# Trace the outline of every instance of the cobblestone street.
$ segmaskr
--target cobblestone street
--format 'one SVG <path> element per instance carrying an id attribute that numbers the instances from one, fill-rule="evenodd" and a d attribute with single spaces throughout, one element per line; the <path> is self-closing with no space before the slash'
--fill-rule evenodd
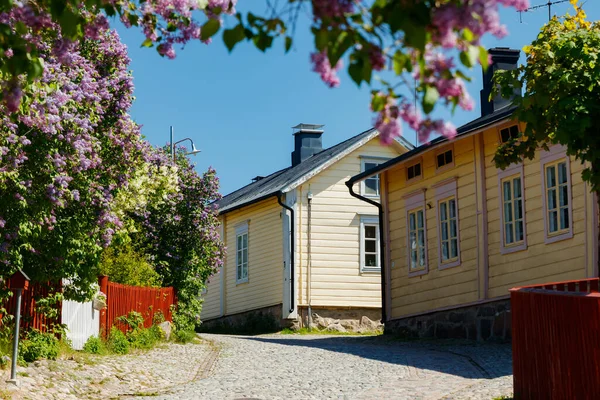
<path id="1" fill-rule="evenodd" d="M 180 386 L 157 398 L 166 399 L 429 399 L 488 399 L 512 393 L 511 350 L 510 345 L 466 343 L 439 341 L 399 342 L 386 337 L 299 335 L 232 336 L 201 334 L 202 338 L 209 340 L 221 350 L 218 358 L 201 379 Z"/>

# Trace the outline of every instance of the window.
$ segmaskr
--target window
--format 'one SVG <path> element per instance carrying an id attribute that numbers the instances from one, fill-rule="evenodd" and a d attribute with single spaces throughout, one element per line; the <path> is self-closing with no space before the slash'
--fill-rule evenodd
<path id="1" fill-rule="evenodd" d="M 379 225 L 378 217 L 374 216 L 361 216 L 360 233 L 361 238 L 360 249 L 360 264 L 362 273 L 363 272 L 375 271 L 380 272 L 380 256 L 379 252 L 380 248 Z"/>
<path id="2" fill-rule="evenodd" d="M 513 125 L 513 126 L 506 128 L 500 130 L 501 143 L 502 142 L 503 143 L 507 142 L 512 139 L 517 139 L 519 135 L 519 129 L 518 125 Z"/>
<path id="3" fill-rule="evenodd" d="M 548 151 L 543 151 L 541 155 L 542 165 L 542 184 L 544 220 L 546 233 L 545 238 L 545 243 L 551 243 L 556 241 L 570 238 L 573 236 L 572 223 L 572 213 L 571 194 L 570 171 L 569 159 L 563 146 L 554 146 Z"/>
<path id="4" fill-rule="evenodd" d="M 421 162 L 417 163 L 407 167 L 407 180 L 416 179 L 414 178 L 420 177 L 422 173 L 421 168 Z"/>
<path id="5" fill-rule="evenodd" d="M 379 174 L 376 174 L 362 181 L 362 194 L 366 196 L 373 197 L 379 197 L 380 193 L 380 183 Z M 379 165 L 379 162 L 371 160 L 362 160 L 362 172 L 367 171 Z"/>
<path id="6" fill-rule="evenodd" d="M 438 169 L 445 166 L 454 164 L 453 163 L 453 153 L 452 149 L 450 149 L 438 154 L 437 155 L 436 159 L 437 163 L 437 167 Z"/>
<path id="7" fill-rule="evenodd" d="M 501 221 L 501 253 L 505 254 L 526 249 L 527 247 L 524 186 L 523 171 L 523 163 L 513 164 L 503 171 L 498 170 L 499 198 L 499 209 Z"/>
<path id="8" fill-rule="evenodd" d="M 439 210 L 440 221 L 439 219 L 441 238 L 440 242 L 441 246 L 441 260 L 443 264 L 451 261 L 455 261 L 458 257 L 458 232 L 456 206 L 456 200 L 453 196 L 439 202 Z"/>
<path id="9" fill-rule="evenodd" d="M 438 229 L 438 246 L 439 268 L 442 269 L 460 265 L 460 250 L 458 212 L 456 179 L 452 178 L 451 180 L 447 180 L 434 186 L 436 191 Z"/>
<path id="10" fill-rule="evenodd" d="M 246 223 L 236 228 L 236 283 L 243 283 L 248 281 L 248 224 Z"/>
<path id="11" fill-rule="evenodd" d="M 426 274 L 428 272 L 427 241 L 426 212 L 425 209 L 425 190 L 420 190 L 410 194 L 405 197 L 407 244 L 407 258 L 408 272 L 409 276 L 414 276 Z"/>
<path id="12" fill-rule="evenodd" d="M 546 199 L 548 230 L 548 234 L 554 234 L 568 230 L 570 226 L 569 209 L 568 179 L 567 172 L 566 161 L 562 161 L 545 166 L 546 186 Z"/>

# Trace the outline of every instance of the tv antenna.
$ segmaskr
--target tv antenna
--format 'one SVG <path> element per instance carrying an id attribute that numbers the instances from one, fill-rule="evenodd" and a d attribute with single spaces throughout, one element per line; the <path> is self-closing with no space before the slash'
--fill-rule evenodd
<path id="1" fill-rule="evenodd" d="M 530 7 L 522 11 L 519 11 L 520 17 L 520 23 L 522 23 L 522 13 L 532 11 L 540 8 L 547 7 L 548 7 L 548 20 L 550 21 L 552 17 L 551 10 L 551 6 L 553 5 L 567 2 L 568 0 L 561 0 L 553 1 L 549 0 L 546 4 L 542 4 L 535 6 Z"/>

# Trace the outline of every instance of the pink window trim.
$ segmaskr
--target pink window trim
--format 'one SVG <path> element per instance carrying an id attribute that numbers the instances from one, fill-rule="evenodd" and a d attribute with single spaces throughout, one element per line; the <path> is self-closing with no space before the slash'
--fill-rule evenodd
<path id="1" fill-rule="evenodd" d="M 436 214 L 437 230 L 438 236 L 437 240 L 438 244 L 438 269 L 442 270 L 458 266 L 461 264 L 460 236 L 460 223 L 459 206 L 457 192 L 457 178 L 454 177 L 438 183 L 433 186 L 435 188 Z M 451 196 L 454 196 L 456 207 L 457 231 L 457 245 L 458 259 L 452 262 L 442 263 L 441 228 L 439 210 L 439 201 Z"/>
<path id="2" fill-rule="evenodd" d="M 425 201 L 425 189 L 421 189 L 404 196 L 405 204 L 406 232 L 406 240 L 407 258 L 406 256 L 408 271 L 408 277 L 421 276 L 427 274 L 429 270 L 428 265 L 427 233 L 427 223 Z M 425 265 L 423 269 L 411 271 L 410 255 L 409 218 L 409 212 L 419 208 L 422 208 L 424 219 L 424 226 L 425 258 Z"/>
<path id="3" fill-rule="evenodd" d="M 570 165 L 570 159 L 566 154 L 566 147 L 562 145 L 554 145 L 548 151 L 542 150 L 540 155 L 541 165 L 541 174 L 542 200 L 542 206 L 544 225 L 544 238 L 545 244 L 549 244 L 560 241 L 572 238 L 573 236 L 572 197 L 572 187 Z M 545 169 L 545 165 L 561 159 L 565 159 L 566 163 L 568 185 L 567 183 L 569 205 L 568 209 L 569 221 L 569 230 L 562 234 L 556 235 L 548 235 L 548 224 L 547 209 L 546 205 L 547 201 L 546 196 L 547 195 L 545 186 L 546 180 Z"/>
<path id="4" fill-rule="evenodd" d="M 525 197 L 524 174 L 524 170 L 523 163 L 516 164 L 512 164 L 503 171 L 498 169 L 499 208 L 501 233 L 500 250 L 500 254 L 507 254 L 528 249 L 527 248 L 527 233 Z M 505 245 L 504 219 L 503 208 L 502 180 L 509 177 L 518 174 L 520 175 L 521 182 L 521 186 L 523 214 L 523 233 L 524 237 L 523 241 L 520 245 L 510 246 Z"/>

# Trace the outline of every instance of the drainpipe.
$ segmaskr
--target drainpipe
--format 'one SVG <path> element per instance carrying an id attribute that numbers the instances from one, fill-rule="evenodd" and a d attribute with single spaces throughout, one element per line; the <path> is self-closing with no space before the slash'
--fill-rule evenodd
<path id="1" fill-rule="evenodd" d="M 290 211 L 290 230 L 291 234 L 290 263 L 290 307 L 289 312 L 291 313 L 294 311 L 295 307 L 294 278 L 295 279 L 294 265 L 295 253 L 295 234 L 294 211 L 293 209 L 282 202 L 282 197 L 283 193 L 280 191 L 277 195 L 277 199 L 280 206 L 289 211 Z"/>
<path id="2" fill-rule="evenodd" d="M 383 214 L 383 209 L 381 204 L 354 192 L 353 185 L 355 183 L 352 179 L 344 183 L 348 188 L 350 195 L 358 199 L 368 203 L 378 208 L 379 227 L 380 247 L 381 278 L 381 286 L 382 308 L 381 312 L 382 314 L 382 320 L 384 324 L 387 320 L 386 310 L 387 304 L 387 300 L 385 260 L 385 248 Z"/>
<path id="3" fill-rule="evenodd" d="M 308 299 L 307 298 L 308 306 L 308 326 L 309 330 L 312 330 L 312 311 L 311 302 L 312 298 L 311 281 L 312 283 L 311 274 L 312 267 L 311 244 L 311 223 L 312 201 L 313 196 L 309 186 L 309 191 L 307 195 L 307 256 L 307 277 Z"/>

